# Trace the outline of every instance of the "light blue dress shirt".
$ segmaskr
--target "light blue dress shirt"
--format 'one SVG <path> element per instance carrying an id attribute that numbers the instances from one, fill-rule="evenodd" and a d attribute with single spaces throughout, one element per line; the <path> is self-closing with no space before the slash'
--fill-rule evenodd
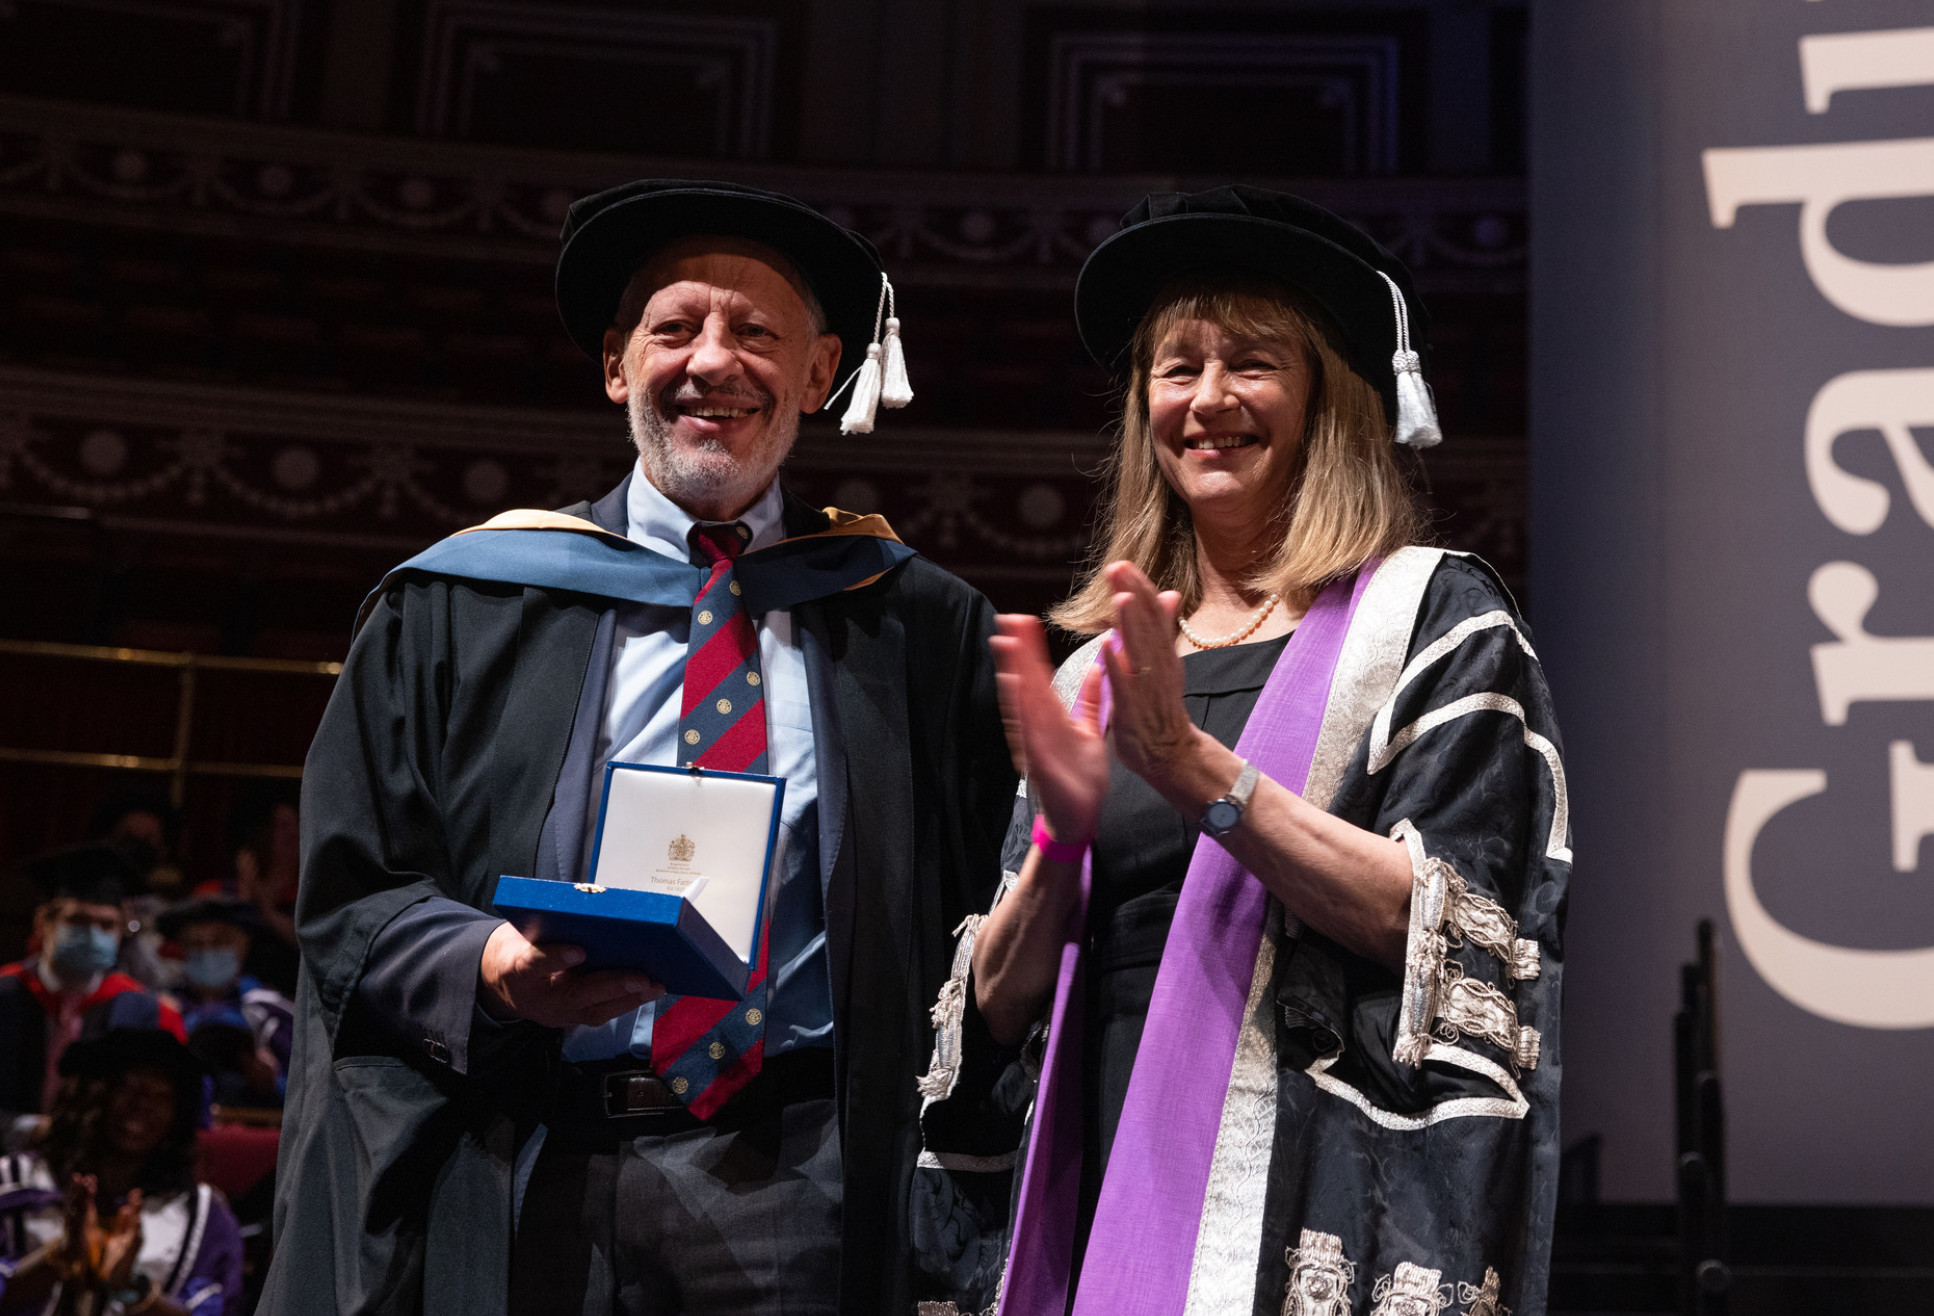
<path id="1" fill-rule="evenodd" d="M 753 619 L 759 643 L 767 715 L 769 772 L 787 781 L 769 899 L 768 995 L 765 1055 L 772 1056 L 800 1046 L 832 1046 L 832 1010 L 818 859 L 817 787 L 812 718 L 804 660 L 789 611 L 771 611 Z M 622 604 L 618 610 L 612 657 L 596 751 L 597 772 L 583 825 L 584 847 L 579 872 L 588 872 L 603 789 L 603 764 L 611 760 L 674 766 L 691 614 L 689 608 Z M 657 489 L 640 469 L 634 472 L 627 496 L 627 538 L 659 553 L 682 560 L 691 556 L 687 533 L 697 522 Z M 574 1028 L 565 1040 L 564 1055 L 574 1063 L 648 1053 L 656 1007 L 650 1004 L 597 1028 Z M 741 519 L 752 531 L 748 552 L 784 539 L 781 493 L 776 481 Z"/>

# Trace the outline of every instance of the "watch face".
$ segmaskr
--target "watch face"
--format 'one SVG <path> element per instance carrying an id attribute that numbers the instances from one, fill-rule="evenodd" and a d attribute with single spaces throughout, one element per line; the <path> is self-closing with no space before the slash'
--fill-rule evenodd
<path id="1" fill-rule="evenodd" d="M 1236 805 L 1225 799 L 1219 799 L 1210 805 L 1205 812 L 1203 820 L 1203 829 L 1214 835 L 1223 834 L 1233 829 L 1241 820 L 1242 812 Z"/>

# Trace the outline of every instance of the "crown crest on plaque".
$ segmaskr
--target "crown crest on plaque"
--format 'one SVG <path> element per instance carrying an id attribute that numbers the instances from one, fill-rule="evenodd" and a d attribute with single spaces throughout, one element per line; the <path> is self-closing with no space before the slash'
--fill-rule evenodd
<path id="1" fill-rule="evenodd" d="M 671 861 L 679 863 L 689 862 L 693 858 L 696 848 L 695 843 L 687 836 L 682 833 L 672 840 L 668 848 L 668 854 Z"/>

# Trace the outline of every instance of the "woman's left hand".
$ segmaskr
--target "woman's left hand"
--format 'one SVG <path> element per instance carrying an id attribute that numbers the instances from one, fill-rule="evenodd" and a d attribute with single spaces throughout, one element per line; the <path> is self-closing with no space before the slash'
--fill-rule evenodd
<path id="1" fill-rule="evenodd" d="M 1167 797 L 1198 750 L 1198 733 L 1183 705 L 1183 665 L 1175 643 L 1180 596 L 1172 591 L 1158 594 L 1150 578 L 1131 562 L 1110 563 L 1104 573 L 1114 593 L 1116 643 L 1106 646 L 1105 659 L 1111 688 L 1112 704 L 1109 726 L 1117 758 Z"/>

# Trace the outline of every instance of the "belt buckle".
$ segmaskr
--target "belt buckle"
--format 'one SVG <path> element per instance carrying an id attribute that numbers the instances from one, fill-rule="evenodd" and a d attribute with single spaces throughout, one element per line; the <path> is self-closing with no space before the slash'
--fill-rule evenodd
<path id="1" fill-rule="evenodd" d="M 618 1119 L 644 1114 L 658 1113 L 677 1104 L 662 1080 L 652 1071 L 647 1069 L 621 1071 L 605 1075 L 601 1087 L 601 1103 L 606 1119 Z"/>

